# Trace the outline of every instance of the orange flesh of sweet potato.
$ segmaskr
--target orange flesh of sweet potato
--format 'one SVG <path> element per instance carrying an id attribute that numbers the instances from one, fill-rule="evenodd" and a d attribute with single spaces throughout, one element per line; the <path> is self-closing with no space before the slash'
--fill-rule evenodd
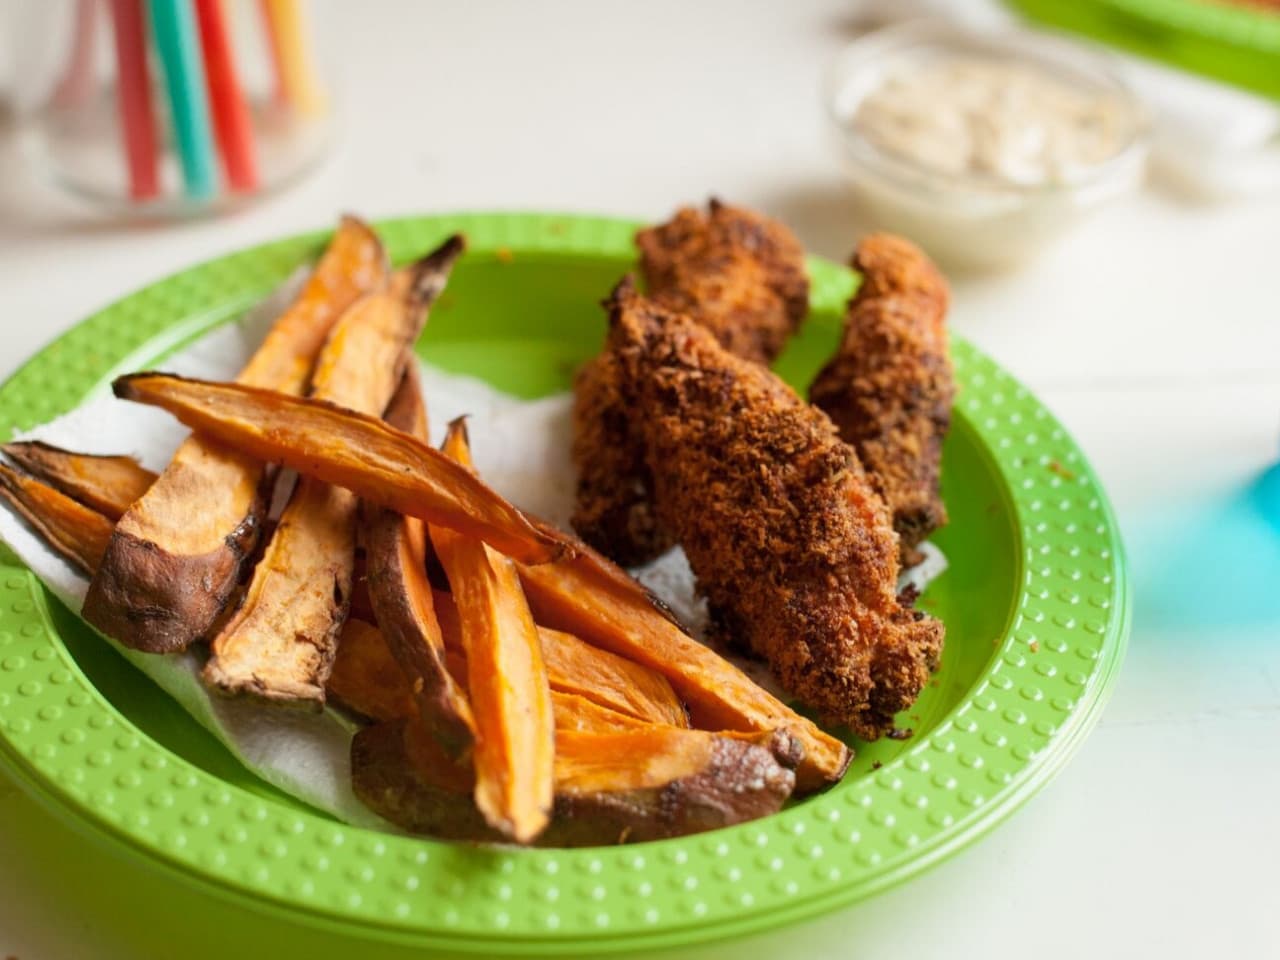
<path id="1" fill-rule="evenodd" d="M 841 778 L 851 758 L 851 750 L 759 687 L 734 666 L 684 632 L 657 608 L 643 587 L 618 573 L 610 562 L 583 545 L 575 545 L 575 556 L 550 564 L 520 567 L 521 578 L 538 622 L 569 632 L 664 675 L 689 708 L 695 725 L 703 728 L 748 731 L 786 730 L 804 746 L 805 756 L 797 768 L 797 789 L 810 791 Z"/>
<path id="2" fill-rule="evenodd" d="M 128 646 L 148 652 L 173 652 L 206 636 L 226 604 L 259 537 L 269 493 L 270 473 L 261 459 L 195 433 L 183 443 L 155 484 L 122 515 L 86 598 L 82 615 L 94 626 Z M 245 385 L 297 394 L 303 389 L 315 358 L 336 319 L 361 295 L 385 281 L 386 267 L 382 247 L 374 232 L 354 218 L 345 218 L 300 295 L 275 324 L 238 379 Z"/>
<path id="3" fill-rule="evenodd" d="M 130 457 L 74 453 L 39 441 L 21 441 L 3 445 L 0 450 L 26 471 L 55 489 L 116 522 L 132 504 L 143 496 L 158 477 Z"/>
<path id="4" fill-rule="evenodd" d="M 458 612 L 467 661 L 467 684 L 476 732 L 474 755 L 476 805 L 490 825 L 520 843 L 530 842 L 547 826 L 553 800 L 554 720 L 541 642 L 512 561 L 485 544 L 433 524 L 428 530 L 436 553 L 448 577 Z M 469 448 L 461 422 L 451 424 L 444 452 L 466 469 L 471 467 Z"/>
<path id="5" fill-rule="evenodd" d="M 111 536 L 113 525 L 107 518 L 36 479 L 21 474 L 4 465 L 0 465 L 0 495 L 54 550 L 89 576 L 97 569 Z"/>
<path id="6" fill-rule="evenodd" d="M 693 775 L 709 763 L 715 736 L 701 731 L 681 731 L 676 728 L 650 725 L 634 728 L 621 736 L 616 733 L 582 732 L 566 729 L 557 730 L 556 788 L 558 793 L 585 794 L 654 788 Z M 628 745 L 624 753 L 616 750 L 619 743 Z"/>
<path id="7" fill-rule="evenodd" d="M 424 443 L 375 419 L 313 399 L 294 398 L 233 384 L 214 383 L 161 374 L 135 374 L 118 378 L 113 385 L 117 397 L 164 408 L 184 423 L 260 459 L 282 463 L 304 475 L 350 489 L 365 500 L 481 540 L 506 555 L 531 564 L 542 564 L 566 552 L 565 536 L 536 528 L 525 515 L 465 469 Z"/>
<path id="8" fill-rule="evenodd" d="M 571 634 L 539 626 L 539 633 L 553 689 L 581 696 L 611 710 L 626 714 L 646 722 L 683 727 L 689 727 L 688 715 L 667 679 L 655 671 L 590 645 Z"/>
<path id="9" fill-rule="evenodd" d="M 469 754 L 475 739 L 474 719 L 463 688 L 447 670 L 444 638 L 434 610 L 432 589 L 426 574 L 426 526 L 421 520 L 365 503 L 364 537 L 370 600 L 390 651 L 416 689 L 417 722 L 424 723 L 456 761 Z M 416 366 L 411 363 L 385 418 L 390 425 L 425 441 L 427 435 L 427 420 Z"/>
<path id="10" fill-rule="evenodd" d="M 212 654 L 203 671 L 205 682 L 226 693 L 245 693 L 280 702 L 324 704 L 324 687 L 350 601 L 355 552 L 357 498 L 351 491 L 305 476 L 298 483 L 250 583 L 243 603 L 211 643 Z M 317 362 L 311 385 L 315 397 L 367 414 L 382 414 L 401 380 L 409 351 L 422 328 L 430 304 L 439 293 L 463 245 L 456 236 L 429 255 L 403 271 L 391 285 L 356 302 L 336 324 Z"/>
<path id="11" fill-rule="evenodd" d="M 557 733 L 563 748 L 556 761 L 557 786 L 553 820 L 536 843 L 546 847 L 598 845 L 678 836 L 738 823 L 776 812 L 791 792 L 795 775 L 778 764 L 767 750 L 752 743 L 722 738 L 708 732 L 669 727 L 643 726 L 635 730 L 598 733 Z M 375 812 L 406 829 L 449 839 L 495 842 L 504 838 L 485 823 L 471 798 L 467 769 L 445 761 L 437 744 L 414 727 L 399 721 L 368 726 L 357 734 L 352 745 L 353 786 L 358 797 Z M 587 787 L 607 784 L 607 789 L 592 791 Z"/>
<path id="12" fill-rule="evenodd" d="M 574 635 L 540 626 L 538 631 L 542 646 L 543 657 L 552 691 L 583 696 L 605 708 L 631 716 L 641 721 L 689 727 L 688 715 L 668 681 L 658 672 L 589 644 Z M 435 607 L 448 654 L 457 653 L 457 661 L 465 671 L 459 618 L 452 596 L 442 591 L 435 591 Z M 452 662 L 445 660 L 451 670 L 456 668 Z"/>
<path id="13" fill-rule="evenodd" d="M 613 732 L 633 729 L 650 725 L 648 722 L 606 707 L 577 694 L 558 691 L 552 688 L 552 697 L 557 738 L 564 732 Z"/>
<path id="14" fill-rule="evenodd" d="M 349 618 L 343 627 L 336 657 L 326 684 L 327 699 L 376 722 L 410 717 L 416 709 L 412 686 L 387 646 L 385 638 L 377 627 L 362 620 Z"/>

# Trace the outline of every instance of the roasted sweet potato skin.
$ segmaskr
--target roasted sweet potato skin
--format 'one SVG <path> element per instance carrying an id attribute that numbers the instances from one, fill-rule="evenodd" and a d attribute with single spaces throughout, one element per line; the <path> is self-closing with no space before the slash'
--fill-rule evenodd
<path id="1" fill-rule="evenodd" d="M 95 627 L 126 645 L 147 652 L 175 652 L 208 635 L 225 606 L 257 544 L 269 499 L 271 476 L 261 459 L 195 434 L 184 442 L 163 474 L 121 518 L 84 602 L 83 616 Z M 351 303 L 385 278 L 385 254 L 374 232 L 354 218 L 345 218 L 301 294 L 275 325 L 240 376 L 240 383 L 294 393 L 301 390 L 329 329 Z"/>
<path id="2" fill-rule="evenodd" d="M 420 736 L 431 755 L 421 762 L 430 769 L 441 771 L 441 776 L 429 779 L 418 774 L 406 748 L 406 735 L 412 731 L 406 719 L 367 726 L 356 733 L 351 744 L 352 785 L 357 798 L 370 810 L 400 828 L 444 840 L 484 842 L 509 842 L 505 836 L 489 826 L 473 801 L 471 779 L 463 774 L 460 782 L 445 779 L 445 771 L 458 768 L 428 736 Z"/>
<path id="3" fill-rule="evenodd" d="M 552 822 L 536 841 L 540 847 L 572 847 L 645 841 L 685 835 L 739 823 L 776 812 L 791 793 L 795 776 L 776 762 L 768 750 L 753 743 L 719 737 L 706 732 L 654 727 L 637 731 L 588 734 L 558 732 L 557 791 Z M 465 770 L 441 761 L 437 746 L 400 720 L 368 727 L 358 732 L 352 743 L 353 786 L 357 795 L 369 809 L 404 829 L 445 839 L 500 843 L 505 838 L 486 824 L 472 801 Z M 609 781 L 631 785 L 608 791 L 582 789 L 584 767 L 600 772 L 591 785 Z M 616 759 L 612 769 L 602 755 Z"/>
<path id="4" fill-rule="evenodd" d="M 112 524 L 107 518 L 40 481 L 0 464 L 0 496 L 59 554 L 83 572 L 91 576 L 98 566 L 111 536 Z"/>
<path id="5" fill-rule="evenodd" d="M 347 616 L 354 572 L 358 500 L 352 492 L 305 476 L 298 483 L 250 583 L 241 607 L 211 642 L 212 655 L 202 673 L 207 683 L 223 692 L 320 707 L 324 701 L 324 683 L 332 664 L 341 627 Z M 316 363 L 312 381 L 313 395 L 365 414 L 381 414 L 400 384 L 411 346 L 422 329 L 430 303 L 438 294 L 464 245 L 454 236 L 421 260 L 400 272 L 389 288 L 364 296 L 339 319 Z"/>
<path id="6" fill-rule="evenodd" d="M 192 428 L 217 437 L 265 461 L 280 462 L 304 475 L 350 489 L 366 500 L 485 541 L 501 553 L 529 564 L 546 563 L 569 550 L 567 538 L 535 527 L 525 515 L 466 470 L 426 444 L 373 418 L 319 400 L 290 397 L 239 385 L 196 380 L 158 373 L 121 376 L 112 386 L 120 398 L 164 408 Z"/>
<path id="7" fill-rule="evenodd" d="M 415 689 L 418 721 L 426 724 L 451 758 L 457 761 L 468 755 L 475 741 L 474 719 L 465 692 L 447 670 L 445 644 L 434 606 L 432 588 L 426 573 L 426 528 L 421 520 L 365 503 L 363 529 L 370 600 L 390 650 Z M 411 365 L 384 418 L 390 425 L 425 441 L 427 434 L 426 415 L 416 368 Z"/>
<path id="8" fill-rule="evenodd" d="M 142 497 L 158 477 L 129 456 L 83 454 L 70 451 L 39 441 L 20 441 L 3 445 L 0 450 L 24 470 L 67 496 L 100 513 L 112 521 L 118 521 L 130 505 Z"/>

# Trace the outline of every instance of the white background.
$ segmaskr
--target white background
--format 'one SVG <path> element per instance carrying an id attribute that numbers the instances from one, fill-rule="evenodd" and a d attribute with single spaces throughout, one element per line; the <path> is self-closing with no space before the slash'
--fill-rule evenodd
<path id="1" fill-rule="evenodd" d="M 1280 202 L 1272 198 L 1210 208 L 1151 191 L 1107 209 L 1030 267 L 1010 277 L 956 278 L 953 324 L 1033 388 L 1069 426 L 1101 472 L 1128 535 L 1138 593 L 1132 646 L 1112 703 L 1083 749 L 1052 785 L 978 845 L 906 886 L 814 924 L 696 954 L 741 957 L 1011 957 L 1280 955 L 1280 621 L 1274 601 L 1241 614 L 1231 583 L 1259 557 L 1209 539 L 1187 589 L 1200 603 L 1197 615 L 1172 618 L 1155 543 L 1179 544 L 1182 529 L 1280 458 Z M 247 244 L 331 223 L 342 209 L 370 216 L 487 208 L 605 212 L 654 219 L 712 192 L 786 219 L 815 252 L 844 259 L 859 231 L 824 136 L 816 88 L 820 67 L 850 36 L 850 5 L 841 3 L 687 2 L 596 3 L 377 3 L 333 11 L 351 111 L 331 163 L 298 189 L 235 218 L 162 228 L 129 228 L 101 221 L 51 196 L 19 163 L 8 140 L 0 153 L 0 375 L 96 308 L 172 271 Z M 84 863 L 44 862 L 23 838 L 50 832 L 46 815 L 0 775 L 0 952 L 25 960 L 172 956 L 113 917 L 160 908 L 108 883 L 116 862 L 69 833 L 63 847 Z M 90 910 L 65 893 L 65 871 L 82 867 L 109 878 Z M 211 904 L 227 951 L 253 956 L 252 946 L 236 940 L 233 910 Z"/>

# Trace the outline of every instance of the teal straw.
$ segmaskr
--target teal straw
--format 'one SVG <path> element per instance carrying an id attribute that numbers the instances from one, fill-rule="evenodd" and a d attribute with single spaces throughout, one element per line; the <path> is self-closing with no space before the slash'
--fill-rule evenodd
<path id="1" fill-rule="evenodd" d="M 187 0 L 149 0 L 150 18 L 158 52 L 162 63 L 187 196 L 196 199 L 206 199 L 214 194 L 217 186 L 214 147 L 199 39 L 193 11 Z"/>

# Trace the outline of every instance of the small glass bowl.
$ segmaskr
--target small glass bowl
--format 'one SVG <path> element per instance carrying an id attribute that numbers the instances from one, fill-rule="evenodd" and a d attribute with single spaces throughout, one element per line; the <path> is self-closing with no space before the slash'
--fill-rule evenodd
<path id="1" fill-rule="evenodd" d="M 996 35 L 974 35 L 932 20 L 897 25 L 868 34 L 847 47 L 829 67 L 824 78 L 823 97 L 845 173 L 864 213 L 875 228 L 896 231 L 916 241 L 944 263 L 964 267 L 999 268 L 1027 259 L 1097 205 L 1133 189 L 1142 180 L 1147 150 L 1147 126 L 1141 106 L 1104 57 L 1042 35 L 1012 31 Z M 980 173 L 946 174 L 885 150 L 862 133 L 853 119 L 863 99 L 879 87 L 890 70 L 957 57 L 1010 63 L 1038 71 L 1073 87 L 1107 98 L 1122 119 L 1115 154 L 1060 181 L 1027 184 Z"/>

